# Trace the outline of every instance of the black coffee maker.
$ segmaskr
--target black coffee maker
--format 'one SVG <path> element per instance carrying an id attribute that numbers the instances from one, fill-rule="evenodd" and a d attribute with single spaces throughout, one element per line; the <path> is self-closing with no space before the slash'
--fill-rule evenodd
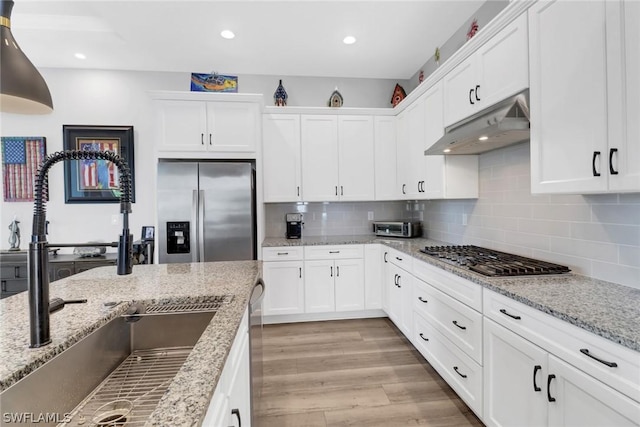
<path id="1" fill-rule="evenodd" d="M 303 221 L 302 223 L 302 213 L 289 213 L 285 215 L 286 223 L 286 238 L 291 239 L 301 239 Z"/>

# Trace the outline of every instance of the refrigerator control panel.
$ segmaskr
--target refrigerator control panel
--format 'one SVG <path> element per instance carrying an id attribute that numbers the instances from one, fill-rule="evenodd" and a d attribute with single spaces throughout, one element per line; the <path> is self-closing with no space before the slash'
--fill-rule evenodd
<path id="1" fill-rule="evenodd" d="M 189 220 L 184 222 L 166 222 L 167 238 L 167 254 L 181 254 L 190 253 L 190 224 Z"/>

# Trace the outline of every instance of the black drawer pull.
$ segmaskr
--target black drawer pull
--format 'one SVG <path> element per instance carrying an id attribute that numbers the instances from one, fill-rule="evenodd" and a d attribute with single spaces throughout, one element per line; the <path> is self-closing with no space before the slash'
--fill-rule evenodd
<path id="1" fill-rule="evenodd" d="M 204 145 L 204 135 L 205 134 L 201 133 L 201 145 Z"/>
<path id="2" fill-rule="evenodd" d="M 472 95 L 474 91 L 474 89 L 470 89 L 469 94 L 469 101 L 471 105 L 474 105 L 473 98 L 472 100 Z"/>
<path id="3" fill-rule="evenodd" d="M 386 263 L 388 262 L 387 257 L 388 252 L 385 252 L 383 258 L 385 263 Z"/>
<path id="4" fill-rule="evenodd" d="M 300 196 L 300 188 L 301 187 L 297 186 L 297 196 Z"/>
<path id="5" fill-rule="evenodd" d="M 613 362 L 609 362 L 601 359 L 591 354 L 588 349 L 584 348 L 579 350 L 581 351 L 580 352 L 593 359 L 609 367 L 614 368 L 618 366 L 617 363 Z"/>
<path id="6" fill-rule="evenodd" d="M 475 89 L 474 93 L 475 91 L 475 97 L 477 101 L 480 101 L 481 100 L 479 96 L 479 91 L 480 85 L 476 85 Z"/>
<path id="7" fill-rule="evenodd" d="M 552 397 L 550 393 L 550 389 L 551 381 L 557 377 L 553 374 L 549 374 L 551 375 L 548 375 L 547 384 L 547 393 L 548 401 L 551 402 L 555 402 L 556 400 L 556 398 Z"/>
<path id="8" fill-rule="evenodd" d="M 504 314 L 512 318 L 517 320 L 521 320 L 521 317 L 516 315 L 513 315 L 507 312 L 506 309 L 499 309 L 500 313 Z"/>
<path id="9" fill-rule="evenodd" d="M 396 256 L 396 260 L 400 261 L 404 260 L 401 258 Z"/>
<path id="10" fill-rule="evenodd" d="M 595 151 L 593 152 L 592 165 L 592 170 L 593 176 L 601 176 L 601 174 L 597 171 L 596 166 L 596 161 L 597 157 L 602 153 L 599 151 Z"/>
<path id="11" fill-rule="evenodd" d="M 2 292 L 6 292 L 7 290 L 7 282 L 5 280 L 1 280 L 3 281 L 0 281 L 1 289 Z"/>
<path id="12" fill-rule="evenodd" d="M 541 390 L 541 388 L 537 386 L 536 379 L 536 375 L 539 370 L 541 370 L 542 367 L 540 365 L 536 365 L 534 366 L 533 375 L 533 383 L 534 391 L 536 392 L 540 392 Z"/>
<path id="13" fill-rule="evenodd" d="M 338 251 L 329 251 L 330 254 L 336 254 L 340 253 L 339 249 Z"/>
<path id="14" fill-rule="evenodd" d="M 339 277 L 339 266 L 336 266 L 336 276 Z"/>
<path id="15" fill-rule="evenodd" d="M 279 252 L 276 254 L 280 256 L 283 255 L 288 255 L 288 252 Z"/>
<path id="16" fill-rule="evenodd" d="M 612 148 L 610 149 L 609 158 L 609 171 L 611 175 L 617 175 L 619 172 L 613 168 L 613 159 L 614 153 L 617 153 L 618 149 L 616 148 Z"/>
<path id="17" fill-rule="evenodd" d="M 237 417 L 238 421 L 238 427 L 241 427 L 241 418 L 239 409 L 232 409 L 231 413 Z"/>
<path id="18" fill-rule="evenodd" d="M 405 188 L 406 186 L 406 184 L 403 184 L 402 187 L 402 194 L 406 194 Z"/>
<path id="19" fill-rule="evenodd" d="M 419 300 L 424 303 L 428 303 L 428 300 L 423 299 L 421 296 L 417 298 L 419 299 Z"/>
<path id="20" fill-rule="evenodd" d="M 425 341 L 429 341 L 429 339 L 424 337 L 423 333 L 420 333 L 419 335 L 421 338 L 422 339 Z"/>
<path id="21" fill-rule="evenodd" d="M 14 268 L 14 274 L 15 278 L 19 278 L 21 277 L 20 274 L 20 268 L 21 267 L 17 266 L 15 267 Z"/>
<path id="22" fill-rule="evenodd" d="M 333 277 L 333 266 L 331 266 L 330 269 L 330 277 Z"/>
<path id="23" fill-rule="evenodd" d="M 467 378 L 467 375 L 465 374 L 463 374 L 459 371 L 457 366 L 454 366 L 453 368 L 455 372 L 463 378 Z"/>
<path id="24" fill-rule="evenodd" d="M 300 266 L 299 269 L 299 278 L 302 278 L 302 270 Z"/>
<path id="25" fill-rule="evenodd" d="M 401 277 L 402 276 L 398 275 L 397 276 L 396 286 L 399 288 L 401 288 L 400 279 L 401 281 Z"/>
<path id="26" fill-rule="evenodd" d="M 468 329 L 464 326 L 462 326 L 455 320 L 451 322 L 453 323 L 453 324 L 459 328 L 463 330 L 464 330 Z"/>

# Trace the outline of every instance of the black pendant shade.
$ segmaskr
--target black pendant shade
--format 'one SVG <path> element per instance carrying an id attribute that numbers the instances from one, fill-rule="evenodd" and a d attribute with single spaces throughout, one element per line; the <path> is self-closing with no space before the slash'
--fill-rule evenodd
<path id="1" fill-rule="evenodd" d="M 10 17 L 14 2 L 4 0 L 0 2 L 0 111 L 19 114 L 47 114 L 53 112 L 53 105 L 51 95 L 44 79 L 35 67 L 22 51 L 15 40 L 10 29 Z"/>

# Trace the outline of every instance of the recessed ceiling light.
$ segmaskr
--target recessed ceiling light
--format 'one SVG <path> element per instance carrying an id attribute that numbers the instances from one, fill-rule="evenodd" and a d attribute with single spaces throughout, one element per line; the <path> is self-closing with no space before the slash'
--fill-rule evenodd
<path id="1" fill-rule="evenodd" d="M 356 42 L 356 38 L 353 36 L 347 36 L 343 39 L 343 43 L 348 45 L 353 44 Z"/>
<path id="2" fill-rule="evenodd" d="M 448 149 L 444 149 L 443 152 L 447 153 L 451 152 L 451 149 L 447 148 Z"/>
<path id="3" fill-rule="evenodd" d="M 81 59 L 82 60 L 86 59 L 86 55 L 83 54 L 78 52 L 79 53 L 75 53 L 74 55 L 77 59 Z"/>
<path id="4" fill-rule="evenodd" d="M 478 140 L 483 141 L 487 140 L 490 138 L 487 136 L 482 136 L 478 138 Z"/>
<path id="5" fill-rule="evenodd" d="M 223 30 L 220 34 L 223 38 L 228 39 L 232 39 L 236 36 L 235 35 L 232 31 L 228 30 Z"/>

